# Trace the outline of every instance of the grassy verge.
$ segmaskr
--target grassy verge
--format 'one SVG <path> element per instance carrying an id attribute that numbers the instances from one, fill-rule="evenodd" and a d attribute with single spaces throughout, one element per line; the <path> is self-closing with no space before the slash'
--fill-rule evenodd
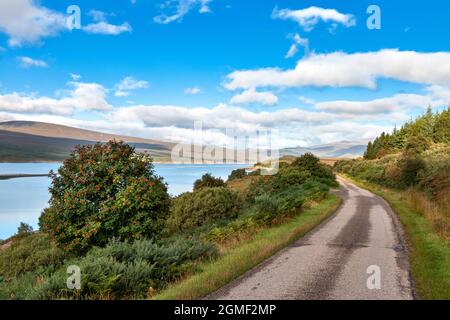
<path id="1" fill-rule="evenodd" d="M 409 247 L 411 270 L 417 292 L 420 299 L 450 299 L 450 248 L 446 242 L 441 238 L 433 228 L 432 224 L 425 218 L 423 214 L 415 209 L 413 205 L 402 192 L 391 189 L 387 189 L 376 185 L 361 181 L 345 175 L 341 175 L 356 184 L 384 198 L 390 205 L 399 218 L 403 226 L 406 233 Z"/>
<path id="2" fill-rule="evenodd" d="M 341 200 L 337 196 L 329 195 L 316 206 L 303 212 L 286 223 L 278 226 L 263 230 L 256 235 L 253 239 L 227 251 L 223 255 L 213 262 L 205 263 L 200 267 L 201 272 L 193 275 L 171 286 L 153 298 L 156 299 L 195 299 L 203 297 L 208 294 L 215 291 L 260 263 L 281 249 L 298 239 L 323 221 L 333 213 L 339 207 Z"/>

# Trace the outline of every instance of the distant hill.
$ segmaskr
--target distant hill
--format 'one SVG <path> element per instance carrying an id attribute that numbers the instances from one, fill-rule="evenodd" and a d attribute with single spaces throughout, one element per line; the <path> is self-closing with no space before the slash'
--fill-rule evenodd
<path id="1" fill-rule="evenodd" d="M 156 160 L 161 160 L 168 161 L 173 147 L 175 143 L 124 136 L 103 133 L 54 124 L 26 121 L 11 121 L 0 123 L 0 162 L 29 162 L 60 161 L 65 159 L 77 144 L 92 144 L 96 142 L 105 142 L 114 139 L 123 141 L 135 146 L 138 151 L 150 153 Z"/>
<path id="2" fill-rule="evenodd" d="M 287 148 L 280 150 L 280 156 L 300 156 L 308 152 L 312 153 L 317 156 L 323 158 L 353 158 L 362 156 L 365 152 L 368 140 L 354 142 L 346 141 L 321 145 L 309 147 L 301 147 Z"/>
<path id="3" fill-rule="evenodd" d="M 176 143 L 170 142 L 103 133 L 55 124 L 27 121 L 10 121 L 8 122 L 0 122 L 0 162 L 38 162 L 61 161 L 67 157 L 76 145 L 92 144 L 96 142 L 105 142 L 114 139 L 124 141 L 135 147 L 138 152 L 147 152 L 158 162 L 169 162 L 172 149 Z M 300 147 L 280 149 L 280 156 L 299 156 L 305 153 L 310 152 L 321 158 L 351 158 L 361 156 L 366 148 L 367 141 L 354 143 L 346 141 L 337 143 L 315 146 L 306 148 Z"/>

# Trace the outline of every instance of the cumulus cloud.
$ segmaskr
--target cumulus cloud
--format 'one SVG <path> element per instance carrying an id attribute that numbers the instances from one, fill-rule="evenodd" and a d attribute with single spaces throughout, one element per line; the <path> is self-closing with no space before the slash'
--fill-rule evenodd
<path id="1" fill-rule="evenodd" d="M 442 52 L 424 53 L 412 51 L 401 51 L 394 49 L 387 49 L 374 52 L 358 53 L 351 53 L 337 52 L 326 54 L 312 54 L 299 60 L 294 69 L 284 70 L 276 68 L 236 71 L 227 76 L 229 81 L 224 86 L 231 91 L 241 88 L 246 89 L 261 87 L 301 87 L 305 86 L 328 87 L 363 87 L 371 89 L 375 89 L 377 85 L 377 80 L 381 78 L 388 78 L 408 82 L 435 85 L 450 85 L 450 52 Z"/>
<path id="2" fill-rule="evenodd" d="M 29 57 L 23 56 L 22 57 L 18 57 L 19 63 L 20 61 L 20 66 L 24 68 L 37 67 L 47 67 L 48 65 L 45 61 L 33 59 Z"/>
<path id="3" fill-rule="evenodd" d="M 429 107 L 440 107 L 450 104 L 450 87 L 436 86 L 437 85 L 426 87 L 427 94 L 423 95 L 417 94 L 397 94 L 393 96 L 365 101 L 354 101 L 344 100 L 320 102 L 315 104 L 317 110 L 336 113 L 355 114 L 361 115 L 366 114 L 376 114 L 402 112 L 414 108 L 423 109 Z"/>
<path id="4" fill-rule="evenodd" d="M 125 22 L 119 25 L 115 25 L 108 22 L 106 18 L 108 15 L 107 13 L 97 10 L 90 10 L 89 15 L 93 18 L 94 22 L 82 28 L 85 32 L 94 34 L 111 35 L 118 35 L 125 32 L 131 32 L 132 28 L 128 22 Z"/>
<path id="5" fill-rule="evenodd" d="M 274 105 L 278 103 L 278 97 L 270 92 L 259 92 L 252 88 L 244 91 L 240 94 L 233 96 L 230 101 L 231 104 L 243 104 L 258 103 L 270 106 Z"/>
<path id="6" fill-rule="evenodd" d="M 201 91 L 202 90 L 198 87 L 193 87 L 191 88 L 186 88 L 184 91 L 185 94 L 194 95 L 199 94 Z"/>
<path id="7" fill-rule="evenodd" d="M 296 10 L 284 9 L 278 10 L 280 9 L 275 8 L 272 14 L 273 19 L 292 20 L 298 23 L 304 30 L 308 32 L 312 30 L 320 21 L 326 22 L 330 22 L 336 25 L 340 24 L 346 27 L 351 27 L 356 25 L 355 17 L 351 14 L 345 14 L 341 13 L 334 9 L 326 9 L 318 7 L 313 6 L 303 9 Z"/>
<path id="8" fill-rule="evenodd" d="M 209 4 L 213 0 L 169 0 L 160 5 L 162 10 L 172 10 L 175 12 L 169 15 L 164 13 L 155 17 L 154 18 L 154 22 L 161 24 L 169 24 L 173 22 L 178 22 L 182 21 L 183 17 L 189 13 L 192 9 L 198 8 L 198 12 L 202 14 L 211 12 Z"/>
<path id="9" fill-rule="evenodd" d="M 33 95 L 26 95 L 15 92 L 7 94 L 0 95 L 0 111 L 15 113 L 37 113 L 44 114 L 71 115 L 79 111 L 101 110 L 102 111 L 110 110 L 111 107 L 106 100 L 107 90 L 101 85 L 93 83 L 70 82 L 71 89 L 66 97 L 58 99 L 47 97 L 37 97 Z"/>
<path id="10" fill-rule="evenodd" d="M 149 82 L 142 80 L 137 80 L 130 76 L 127 76 L 119 82 L 116 86 L 115 96 L 120 97 L 125 97 L 130 95 L 130 91 L 139 89 L 148 88 L 149 86 Z"/>
<path id="11" fill-rule="evenodd" d="M 62 14 L 39 5 L 35 0 L 2 0 L 0 3 L 0 30 L 8 35 L 9 39 L 8 42 L 10 46 L 19 46 L 25 44 L 30 44 L 39 43 L 43 38 L 55 36 L 61 31 L 66 29 L 66 17 Z"/>
<path id="12" fill-rule="evenodd" d="M 334 115 L 320 112 L 313 112 L 292 108 L 284 109 L 271 112 L 254 112 L 241 108 L 220 104 L 214 108 L 196 107 L 190 108 L 186 107 L 162 105 L 149 105 L 151 106 L 140 105 L 115 109 L 111 115 L 111 120 L 117 120 L 133 122 L 143 122 L 145 125 L 153 127 L 162 127 L 169 126 L 187 128 L 192 128 L 195 121 L 202 121 L 204 127 L 208 129 L 215 128 L 237 128 L 242 131 L 253 131 L 257 128 L 274 127 L 283 123 L 324 123 L 333 119 Z"/>

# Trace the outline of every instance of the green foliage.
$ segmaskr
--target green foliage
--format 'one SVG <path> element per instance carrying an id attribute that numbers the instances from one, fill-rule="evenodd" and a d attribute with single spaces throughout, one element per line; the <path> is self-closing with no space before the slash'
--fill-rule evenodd
<path id="1" fill-rule="evenodd" d="M 425 168 L 425 163 L 421 158 L 417 157 L 409 157 L 403 160 L 403 164 L 401 170 L 402 183 L 406 186 L 412 186 L 418 184 L 419 180 L 419 172 Z"/>
<path id="2" fill-rule="evenodd" d="M 20 222 L 20 224 L 18 228 L 17 234 L 16 235 L 20 237 L 23 236 L 27 235 L 33 232 L 33 230 L 32 226 L 26 223 L 22 222 Z"/>
<path id="3" fill-rule="evenodd" d="M 49 236 L 43 233 L 37 233 L 35 234 L 26 235 L 20 238 L 15 238 L 10 247 L 0 251 L 0 276 L 4 279 L 11 279 L 19 276 L 27 272 L 40 269 L 43 272 L 48 272 L 53 270 L 61 264 L 68 255 L 55 246 L 50 240 Z"/>
<path id="4" fill-rule="evenodd" d="M 312 175 L 310 171 L 292 167 L 286 167 L 282 169 L 281 168 L 278 174 L 274 176 L 271 182 L 271 186 L 273 190 L 280 191 L 287 190 L 285 189 L 291 187 L 289 186 L 298 185 L 304 183 L 308 180 L 311 179 Z"/>
<path id="5" fill-rule="evenodd" d="M 418 135 L 413 135 L 408 138 L 405 148 L 405 154 L 410 155 L 408 156 L 415 155 L 419 155 L 430 148 L 431 142 L 430 144 L 430 140 L 423 135 L 421 134 L 416 134 Z"/>
<path id="6" fill-rule="evenodd" d="M 306 153 L 294 161 L 291 166 L 303 173 L 305 176 L 310 175 L 313 180 L 318 181 L 329 186 L 334 187 L 338 186 L 335 176 L 331 167 L 320 163 L 320 159 L 310 153 Z"/>
<path id="7" fill-rule="evenodd" d="M 375 183 L 383 186 L 401 189 L 412 186 L 416 186 L 431 196 L 436 197 L 446 198 L 450 189 L 450 146 L 443 145 L 441 146 L 437 145 L 430 149 L 425 151 L 420 154 L 412 150 L 406 151 L 400 154 L 387 156 L 381 159 L 375 160 L 347 160 L 335 162 L 335 170 L 363 180 Z"/>
<path id="8" fill-rule="evenodd" d="M 280 211 L 280 206 L 279 199 L 272 195 L 267 194 L 263 194 L 255 198 L 253 210 L 254 209 L 256 213 L 256 217 L 258 220 L 263 219 L 266 223 L 270 221 L 277 217 Z"/>
<path id="9" fill-rule="evenodd" d="M 169 228 L 174 231 L 199 226 L 206 223 L 220 219 L 227 218 L 232 218 L 236 217 L 242 205 L 242 201 L 238 194 L 224 187 L 218 187 L 214 188 L 207 188 L 189 193 L 185 193 L 174 199 L 172 203 L 170 215 L 168 221 Z"/>
<path id="10" fill-rule="evenodd" d="M 150 288 L 158 290 L 166 286 L 168 282 L 172 281 L 192 270 L 192 266 L 195 261 L 209 259 L 217 256 L 217 249 L 211 244 L 204 243 L 193 239 L 183 239 L 178 241 L 166 243 L 157 243 L 151 240 L 141 239 L 132 242 L 113 240 L 104 248 L 94 248 L 84 257 L 67 261 L 63 267 L 49 277 L 45 277 L 40 284 L 34 286 L 29 274 L 23 276 L 29 281 L 28 288 L 21 283 L 21 279 L 12 284 L 10 288 L 24 287 L 18 292 L 12 292 L 0 285 L 0 297 L 2 290 L 8 292 L 2 295 L 13 294 L 13 298 L 26 299 L 56 299 L 60 298 L 93 299 L 145 298 Z M 81 283 L 81 290 L 67 290 L 66 285 L 67 274 L 65 269 L 69 265 L 76 265 L 80 267 L 82 276 Z"/>
<path id="11" fill-rule="evenodd" d="M 439 113 L 433 114 L 430 107 L 427 112 L 413 121 L 408 122 L 402 126 L 399 130 L 396 129 L 390 134 L 384 132 L 372 142 L 368 143 L 367 148 L 364 155 L 364 159 L 369 160 L 378 159 L 386 155 L 398 152 L 407 149 L 419 154 L 429 149 L 432 143 L 450 143 L 450 110 L 449 108 Z"/>
<path id="12" fill-rule="evenodd" d="M 224 181 L 220 178 L 216 178 L 214 177 L 209 173 L 203 175 L 201 179 L 196 180 L 194 183 L 194 191 L 197 191 L 204 188 L 222 187 L 226 186 L 225 185 Z"/>
<path id="13" fill-rule="evenodd" d="M 247 174 L 246 169 L 242 168 L 243 169 L 237 169 L 233 170 L 229 176 L 228 177 L 228 181 L 236 180 L 237 179 L 241 179 L 247 176 Z"/>
<path id="14" fill-rule="evenodd" d="M 433 140 L 438 143 L 450 143 L 450 108 L 447 109 L 440 114 L 439 114 L 436 119 L 433 130 Z"/>
<path id="15" fill-rule="evenodd" d="M 111 141 L 105 144 L 98 144 L 87 146 L 78 146 L 58 171 L 58 175 L 54 175 L 52 185 L 50 189 L 51 196 L 50 207 L 44 211 L 40 219 L 40 226 L 42 230 L 49 233 L 57 242 L 61 246 L 70 251 L 85 252 L 92 246 L 104 246 L 111 237 L 119 237 L 123 239 L 138 238 L 143 236 L 152 237 L 160 232 L 161 226 L 169 211 L 169 197 L 167 193 L 167 188 L 160 177 L 155 176 L 152 162 L 144 156 L 137 155 L 132 147 L 121 142 Z"/>

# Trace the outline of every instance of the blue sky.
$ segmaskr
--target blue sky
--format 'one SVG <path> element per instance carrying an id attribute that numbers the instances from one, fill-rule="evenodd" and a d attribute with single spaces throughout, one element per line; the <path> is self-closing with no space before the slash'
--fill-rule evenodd
<path id="1" fill-rule="evenodd" d="M 216 131 L 232 127 L 243 135 L 255 129 L 272 128 L 280 131 L 280 146 L 312 145 L 343 140 L 369 139 L 422 112 L 429 104 L 436 110 L 450 103 L 450 51 L 448 15 L 450 4 L 440 0 L 418 1 L 356 1 L 305 0 L 301 1 L 201 0 L 70 0 L 2 0 L 0 7 L 0 121 L 17 119 L 45 121 L 110 132 L 162 139 L 183 140 L 190 138 L 193 121 L 202 121 L 211 134 L 205 138 L 207 143 L 218 143 L 227 138 Z M 81 29 L 68 30 L 66 26 L 66 10 L 69 5 L 77 5 L 81 11 Z M 369 16 L 366 11 L 370 4 L 375 4 L 381 9 L 381 30 L 369 30 L 365 24 Z"/>

